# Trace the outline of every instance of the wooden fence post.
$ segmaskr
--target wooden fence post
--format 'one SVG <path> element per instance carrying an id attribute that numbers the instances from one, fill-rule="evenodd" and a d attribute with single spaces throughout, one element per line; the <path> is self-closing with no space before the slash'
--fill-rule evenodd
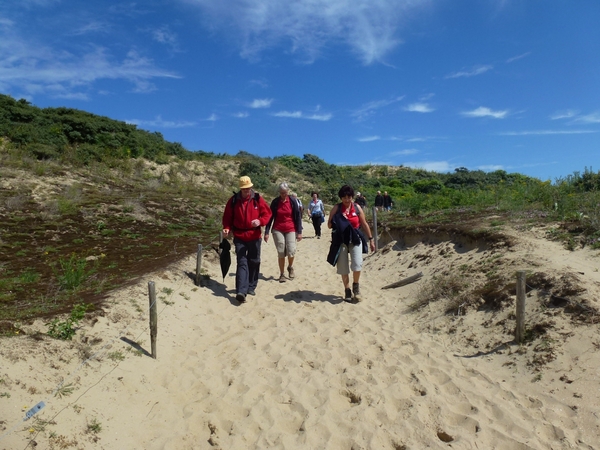
<path id="1" fill-rule="evenodd" d="M 157 308 L 155 284 L 152 280 L 148 284 L 149 295 L 150 315 L 150 324 L 151 346 L 151 352 L 152 358 L 156 359 L 157 355 L 156 349 L 157 327 Z"/>
<path id="2" fill-rule="evenodd" d="M 196 280 L 196 285 L 199 286 L 201 285 L 201 274 L 202 254 L 202 245 L 198 243 L 197 258 L 196 275 L 195 282 Z"/>
<path id="3" fill-rule="evenodd" d="M 525 328 L 525 316 L 526 294 L 526 271 L 517 271 L 516 294 L 517 294 L 516 307 L 516 324 L 515 339 L 518 345 L 524 340 Z"/>
<path id="4" fill-rule="evenodd" d="M 379 247 L 378 246 L 378 240 L 377 219 L 377 209 L 375 206 L 372 208 L 373 214 L 373 234 L 375 247 L 375 251 L 377 251 Z"/>

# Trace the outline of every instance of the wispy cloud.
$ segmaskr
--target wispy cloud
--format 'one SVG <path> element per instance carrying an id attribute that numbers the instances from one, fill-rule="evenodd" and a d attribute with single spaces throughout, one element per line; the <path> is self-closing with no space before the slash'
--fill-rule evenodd
<path id="1" fill-rule="evenodd" d="M 471 111 L 467 111 L 460 113 L 467 117 L 473 117 L 477 118 L 484 117 L 490 117 L 498 119 L 504 119 L 508 114 L 508 110 L 494 111 L 489 108 L 485 107 L 479 107 Z"/>
<path id="2" fill-rule="evenodd" d="M 127 123 L 133 124 L 139 126 L 143 126 L 155 128 L 178 128 L 193 127 L 197 125 L 197 122 L 185 121 L 172 121 L 164 120 L 159 114 L 155 119 L 151 120 L 144 120 L 136 119 L 126 120 Z"/>
<path id="3" fill-rule="evenodd" d="M 529 131 L 516 131 L 502 132 L 497 134 L 504 136 L 516 136 L 539 135 L 562 135 L 581 134 L 596 133 L 599 131 L 589 130 L 533 130 Z"/>
<path id="4" fill-rule="evenodd" d="M 371 142 L 380 140 L 382 138 L 379 136 L 376 135 L 372 136 L 368 136 L 356 139 L 358 140 L 356 141 L 363 142 Z"/>
<path id="5" fill-rule="evenodd" d="M 402 149 L 404 150 L 395 151 L 388 154 L 391 156 L 404 156 L 411 155 L 419 153 L 419 150 L 415 149 Z"/>
<path id="6" fill-rule="evenodd" d="M 476 66 L 469 70 L 465 70 L 449 74 L 444 77 L 447 79 L 457 78 L 464 77 L 470 77 L 479 75 L 483 74 L 492 69 L 493 69 L 493 65 L 484 65 L 482 66 Z"/>
<path id="7" fill-rule="evenodd" d="M 520 55 L 512 57 L 506 60 L 506 63 L 511 63 L 515 61 L 519 60 L 528 56 L 532 53 L 531 52 L 527 52 Z"/>
<path id="8" fill-rule="evenodd" d="M 265 87 L 266 89 L 269 85 L 267 81 L 260 79 L 252 79 L 254 80 L 250 80 L 249 83 L 251 85 L 255 85 L 260 87 L 264 89 Z"/>
<path id="9" fill-rule="evenodd" d="M 128 81 L 133 84 L 133 92 L 149 92 L 155 89 L 154 80 L 160 78 L 181 78 L 176 73 L 157 67 L 153 60 L 135 51 L 130 51 L 120 60 L 112 55 L 106 48 L 97 46 L 87 48 L 87 52 L 75 53 L 55 49 L 48 45 L 32 40 L 15 32 L 11 26 L 0 27 L 0 91 L 19 91 L 29 95 L 45 93 L 51 96 L 59 97 L 83 98 L 97 81 L 107 79 Z"/>
<path id="10" fill-rule="evenodd" d="M 111 27 L 108 23 L 104 22 L 97 21 L 93 21 L 77 27 L 72 30 L 70 34 L 75 36 L 79 36 L 94 33 L 105 33 L 109 32 Z"/>
<path id="11" fill-rule="evenodd" d="M 595 112 L 588 114 L 584 115 L 580 115 L 580 112 L 577 110 L 566 110 L 557 112 L 550 117 L 551 120 L 555 120 L 570 119 L 568 124 L 580 123 L 581 124 L 593 124 L 600 123 L 600 112 Z"/>
<path id="12" fill-rule="evenodd" d="M 564 111 L 561 111 L 557 112 L 551 116 L 550 117 L 551 120 L 569 119 L 570 118 L 576 117 L 579 113 L 579 111 L 575 110 L 568 110 Z"/>
<path id="13" fill-rule="evenodd" d="M 435 109 L 430 106 L 428 105 L 430 104 L 424 103 L 419 102 L 417 103 L 413 103 L 404 108 L 404 110 L 411 112 L 428 113 L 435 111 Z"/>
<path id="14" fill-rule="evenodd" d="M 402 100 L 404 96 L 394 97 L 389 99 L 373 101 L 364 104 L 357 109 L 351 112 L 351 116 L 359 120 L 364 120 L 366 119 L 375 113 L 375 111 L 386 107 L 390 105 L 398 102 Z"/>
<path id="15" fill-rule="evenodd" d="M 250 104 L 249 102 L 248 107 L 255 109 L 264 108 L 269 108 L 274 100 L 272 99 L 254 99 Z"/>
<path id="16" fill-rule="evenodd" d="M 246 118 L 250 115 L 249 114 L 248 112 L 240 112 L 232 114 L 233 117 L 240 118 Z"/>
<path id="17" fill-rule="evenodd" d="M 219 0 L 183 0 L 190 4 L 196 5 L 204 11 L 208 27 L 230 31 L 232 23 L 241 42 L 241 56 L 248 58 L 257 58 L 263 51 L 291 42 L 291 53 L 300 56 L 305 62 L 311 62 L 320 56 L 323 48 L 335 43 L 345 43 L 365 65 L 385 60 L 385 56 L 402 42 L 399 32 L 403 24 L 409 20 L 414 12 L 429 6 L 430 0 L 416 2 L 412 0 L 316 0 L 308 1 L 286 0 L 269 1 L 261 0 L 230 0 L 226 2 Z"/>
<path id="18" fill-rule="evenodd" d="M 213 113 L 207 118 L 203 120 L 207 121 L 216 122 L 218 120 L 218 116 L 214 113 Z"/>
<path id="19" fill-rule="evenodd" d="M 428 171 L 441 172 L 449 172 L 453 170 L 458 166 L 450 164 L 448 161 L 425 161 L 421 162 L 406 162 L 402 164 L 405 166 L 410 167 L 418 169 L 423 169 Z"/>
<path id="20" fill-rule="evenodd" d="M 574 119 L 575 122 L 585 123 L 589 124 L 594 123 L 600 123 L 600 112 L 596 112 L 594 113 L 588 114 L 583 116 L 579 116 Z"/>
<path id="21" fill-rule="evenodd" d="M 151 35 L 155 41 L 168 46 L 174 51 L 179 51 L 179 45 L 177 35 L 173 32 L 172 32 L 168 27 L 164 26 L 157 29 L 151 30 Z"/>
<path id="22" fill-rule="evenodd" d="M 300 111 L 292 111 L 294 112 L 286 111 L 282 111 L 271 114 L 276 117 L 304 119 L 322 121 L 328 121 L 334 116 L 330 113 L 324 114 L 306 114 Z"/>
<path id="23" fill-rule="evenodd" d="M 478 170 L 486 171 L 487 172 L 491 172 L 499 170 L 504 170 L 504 166 L 502 165 L 482 165 L 477 167 Z"/>

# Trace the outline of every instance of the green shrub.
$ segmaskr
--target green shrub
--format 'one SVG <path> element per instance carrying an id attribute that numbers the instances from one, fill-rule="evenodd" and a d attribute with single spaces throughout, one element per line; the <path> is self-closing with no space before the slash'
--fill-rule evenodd
<path id="1" fill-rule="evenodd" d="M 73 307 L 69 317 L 64 322 L 57 319 L 52 320 L 49 325 L 48 335 L 61 340 L 71 340 L 76 331 L 76 327 L 83 318 L 87 309 L 91 305 L 83 304 L 78 304 Z"/>

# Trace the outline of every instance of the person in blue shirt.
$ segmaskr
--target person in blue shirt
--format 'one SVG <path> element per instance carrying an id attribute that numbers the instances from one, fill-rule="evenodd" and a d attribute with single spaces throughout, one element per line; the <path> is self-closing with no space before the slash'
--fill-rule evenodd
<path id="1" fill-rule="evenodd" d="M 321 226 L 324 221 L 325 215 L 324 206 L 321 200 L 318 198 L 319 196 L 318 192 L 311 193 L 312 199 L 308 207 L 308 214 L 312 222 L 315 232 L 318 240 L 321 236 Z"/>

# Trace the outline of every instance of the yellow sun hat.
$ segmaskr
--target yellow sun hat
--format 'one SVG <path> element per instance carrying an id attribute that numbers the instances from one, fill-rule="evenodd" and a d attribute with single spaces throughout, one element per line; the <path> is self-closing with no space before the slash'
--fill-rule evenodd
<path id="1" fill-rule="evenodd" d="M 252 188 L 253 184 L 251 181 L 250 177 L 246 176 L 242 176 L 239 180 L 239 185 L 240 189 Z"/>

